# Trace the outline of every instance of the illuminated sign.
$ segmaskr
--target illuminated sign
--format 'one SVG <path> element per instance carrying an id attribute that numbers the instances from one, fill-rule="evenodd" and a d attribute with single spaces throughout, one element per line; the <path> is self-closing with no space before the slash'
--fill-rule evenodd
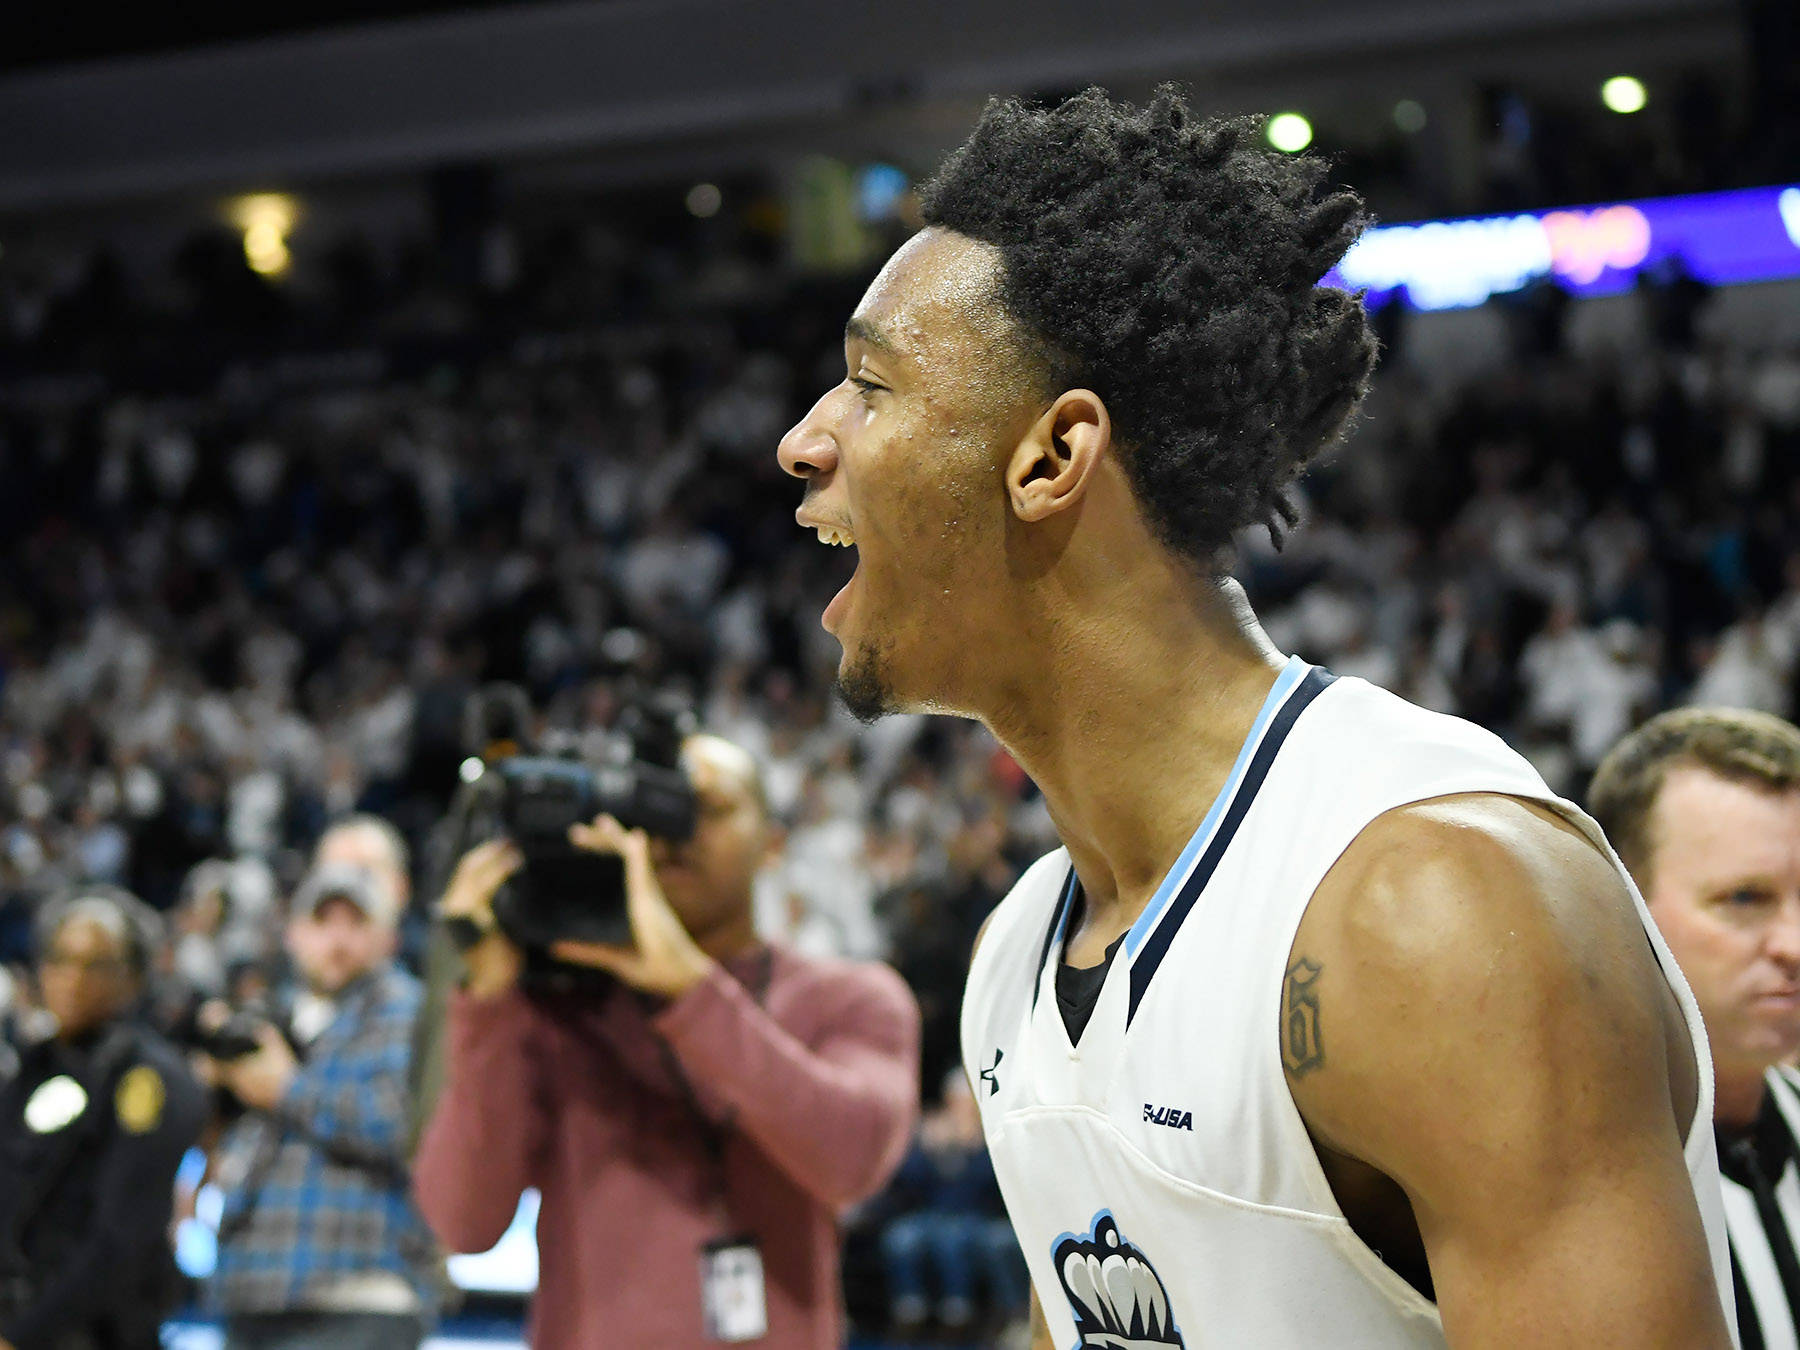
<path id="1" fill-rule="evenodd" d="M 1371 308 L 1398 297 L 1415 309 L 1434 310 L 1472 306 L 1548 277 L 1575 295 L 1603 295 L 1628 290 L 1643 271 L 1676 262 L 1697 280 L 1719 285 L 1800 277 L 1800 185 L 1662 198 L 1541 212 L 1381 226 L 1368 230 L 1320 284 L 1363 291 Z"/>

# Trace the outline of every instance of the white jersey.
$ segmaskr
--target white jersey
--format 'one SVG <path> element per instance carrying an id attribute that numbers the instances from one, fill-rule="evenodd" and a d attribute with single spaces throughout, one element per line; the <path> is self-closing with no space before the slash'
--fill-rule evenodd
<path id="1" fill-rule="evenodd" d="M 1465 721 L 1424 711 L 1359 679 L 1337 679 L 1294 658 L 1278 678 L 1217 800 L 1115 955 L 1079 1044 L 1071 1045 L 1053 988 L 1075 885 L 1068 854 L 1060 849 L 1035 863 L 996 910 L 970 970 L 962 1017 L 962 1046 L 1005 1202 L 1058 1349 L 1165 1350 L 1169 1347 L 1283 1350 L 1328 1342 L 1339 1350 L 1424 1350 L 1446 1346 L 1438 1311 L 1355 1236 L 1336 1203 L 1285 1080 L 1279 1037 L 1283 983 L 1295 933 L 1316 886 L 1358 833 L 1379 815 L 1406 804 L 1458 793 L 1500 793 L 1539 802 L 1569 819 L 1617 862 L 1598 827 L 1493 735 Z M 1633 887 L 1632 894 L 1697 1051 L 1701 1094 L 1684 1149 L 1729 1321 L 1732 1289 L 1712 1128 L 1712 1069 L 1696 1004 Z"/>

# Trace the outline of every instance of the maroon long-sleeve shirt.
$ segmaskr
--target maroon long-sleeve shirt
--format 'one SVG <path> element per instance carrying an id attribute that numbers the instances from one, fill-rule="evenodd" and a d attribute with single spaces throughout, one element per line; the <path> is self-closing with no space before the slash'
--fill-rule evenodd
<path id="1" fill-rule="evenodd" d="M 825 1350 L 843 1343 L 837 1214 L 881 1187 L 905 1151 L 917 1111 L 919 1012 L 905 983 L 887 966 L 812 959 L 776 946 L 721 968 L 682 998 L 658 1007 L 620 988 L 596 999 L 533 1000 L 515 992 L 484 1003 L 459 993 L 449 1007 L 447 1083 L 414 1160 L 414 1189 L 421 1209 L 441 1240 L 454 1251 L 482 1251 L 501 1237 L 526 1186 L 539 1187 L 539 1291 L 532 1310 L 531 1341 L 540 1350 L 681 1350 L 709 1345 L 702 1328 L 699 1253 L 710 1240 L 747 1233 L 757 1238 L 766 1270 L 769 1350 Z M 673 1059 L 691 1085 L 707 1128 L 670 1069 Z"/>

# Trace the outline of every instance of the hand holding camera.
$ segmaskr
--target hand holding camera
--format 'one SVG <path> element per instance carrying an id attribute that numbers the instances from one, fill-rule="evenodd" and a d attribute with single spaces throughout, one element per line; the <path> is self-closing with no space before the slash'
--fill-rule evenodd
<path id="1" fill-rule="evenodd" d="M 705 977 L 712 964 L 668 902 L 651 862 L 649 835 L 672 847 L 693 838 L 699 805 L 681 753 L 694 728 L 691 710 L 679 696 L 659 694 L 630 699 L 602 748 L 588 759 L 528 753 L 530 716 L 522 691 L 497 685 L 472 698 L 468 717 L 474 732 L 451 822 L 461 857 L 437 911 L 465 955 L 465 988 L 479 998 L 494 998 L 522 982 L 555 985 L 581 967 L 604 972 L 643 991 L 673 998 Z"/>
<path id="2" fill-rule="evenodd" d="M 286 1038 L 274 1026 L 264 1023 L 258 1034 L 258 1048 L 250 1054 L 220 1064 L 219 1079 L 246 1107 L 264 1111 L 271 1111 L 281 1102 L 298 1070 L 298 1061 Z"/>
<path id="3" fill-rule="evenodd" d="M 475 847 L 461 858 L 438 906 L 440 919 L 459 922 L 476 935 L 463 950 L 466 974 L 465 989 L 477 999 L 492 999 L 515 987 L 524 969 L 524 953 L 495 922 L 492 903 L 497 890 L 524 865 L 523 855 L 509 839 L 492 839 Z"/>
<path id="4" fill-rule="evenodd" d="M 633 988 L 669 999 L 677 998 L 705 979 L 715 963 L 696 943 L 669 902 L 655 874 L 647 832 L 625 829 L 613 816 L 603 814 L 587 825 L 573 825 L 568 833 L 572 843 L 586 850 L 617 855 L 624 863 L 626 906 L 633 946 L 569 939 L 557 941 L 550 950 L 560 961 L 602 969 Z"/>
<path id="5" fill-rule="evenodd" d="M 605 971 L 634 988 L 666 998 L 676 998 L 704 979 L 714 962 L 693 940 L 657 882 L 646 831 L 625 829 L 613 816 L 603 814 L 588 824 L 573 824 L 568 831 L 569 844 L 585 852 L 615 856 L 623 864 L 625 903 L 632 945 L 564 938 L 550 943 L 548 953 L 562 963 Z M 495 998 L 515 986 L 524 970 L 524 952 L 495 921 L 492 904 L 498 889 L 524 865 L 524 854 L 509 840 L 495 839 L 479 845 L 462 857 L 439 905 L 440 918 L 459 921 L 479 934 L 465 949 L 466 989 L 478 999 Z"/>
<path id="6" fill-rule="evenodd" d="M 216 999 L 200 1007 L 195 1017 L 194 1042 L 200 1051 L 199 1073 L 204 1082 L 224 1087 L 246 1107 L 270 1111 L 280 1102 L 298 1069 L 298 1059 L 284 1035 L 272 1023 L 252 1013 L 234 1009 Z"/>

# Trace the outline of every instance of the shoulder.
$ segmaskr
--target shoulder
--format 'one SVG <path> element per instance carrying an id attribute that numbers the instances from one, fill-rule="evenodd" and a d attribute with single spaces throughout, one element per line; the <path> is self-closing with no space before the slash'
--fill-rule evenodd
<path id="1" fill-rule="evenodd" d="M 159 1032 L 147 1027 L 134 1028 L 134 1051 L 131 1062 L 150 1066 L 174 1081 L 198 1083 L 181 1050 L 171 1041 Z"/>
<path id="2" fill-rule="evenodd" d="M 1542 804 L 1491 793 L 1471 793 L 1429 800 L 1390 811 L 1370 822 L 1344 851 L 1319 886 L 1301 924 L 1302 935 L 1331 943 L 1345 955 L 1373 961 L 1470 960 L 1470 949 L 1503 937 L 1508 946 L 1542 954 L 1580 953 L 1592 942 L 1627 935 L 1639 941 L 1642 929 L 1624 879 L 1612 862 L 1579 829 Z"/>
<path id="3" fill-rule="evenodd" d="M 1287 755 L 1277 766 L 1302 780 L 1287 785 L 1315 796 L 1344 798 L 1350 806 L 1371 795 L 1401 802 L 1476 791 L 1511 792 L 1535 798 L 1554 796 L 1534 766 L 1495 733 L 1467 719 L 1427 709 L 1357 677 L 1333 677 L 1296 725 L 1294 735 L 1304 741 L 1304 755 Z"/>
<path id="4" fill-rule="evenodd" d="M 377 973 L 373 988 L 373 1004 L 382 1015 L 409 1018 L 416 1015 L 423 1004 L 424 988 L 419 979 L 397 965 L 390 965 Z"/>
<path id="5" fill-rule="evenodd" d="M 1405 1093 L 1424 1104 L 1412 1117 L 1418 1129 L 1430 1129 L 1439 1103 L 1452 1113 L 1506 1093 L 1495 1120 L 1577 1083 L 1592 1089 L 1620 1069 L 1619 1045 L 1660 1036 L 1665 986 L 1623 877 L 1584 835 L 1543 806 L 1486 793 L 1420 803 L 1379 817 L 1351 844 L 1318 889 L 1295 938 L 1284 995 L 1283 1053 L 1291 1087 L 1308 1125 L 1330 1145 L 1371 1162 L 1409 1129 L 1371 1128 L 1371 1121 L 1395 1119 L 1377 1105 Z"/>
<path id="6" fill-rule="evenodd" d="M 1059 890 L 1071 865 L 1068 850 L 1060 846 L 1039 857 L 1023 871 L 1004 899 L 1002 905 L 1014 901 L 1016 897 L 1040 895 L 1047 891 L 1055 895 Z"/>
<path id="7" fill-rule="evenodd" d="M 1800 1069 L 1784 1064 L 1777 1064 L 1766 1071 L 1768 1077 L 1772 1078 L 1791 1093 L 1800 1096 Z"/>
<path id="8" fill-rule="evenodd" d="M 896 970 L 884 962 L 807 955 L 783 944 L 771 943 L 778 986 L 785 986 L 791 1001 L 801 1006 L 817 1009 L 829 1016 L 859 1010 L 878 1015 L 918 1018 L 917 1002 L 909 986 Z"/>
<path id="9" fill-rule="evenodd" d="M 179 1050 L 160 1034 L 148 1028 L 134 1028 L 132 1051 L 112 1085 L 115 1120 L 127 1134 L 149 1134 L 165 1127 L 186 1135 L 195 1132 L 205 1111 L 206 1093 Z"/>
<path id="10" fill-rule="evenodd" d="M 1042 856 L 1027 867 L 1000 902 L 983 920 L 971 949 L 971 964 L 982 949 L 992 930 L 1022 923 L 1030 924 L 1041 923 L 1060 896 L 1071 866 L 1069 854 L 1065 848 L 1059 847 Z"/>

